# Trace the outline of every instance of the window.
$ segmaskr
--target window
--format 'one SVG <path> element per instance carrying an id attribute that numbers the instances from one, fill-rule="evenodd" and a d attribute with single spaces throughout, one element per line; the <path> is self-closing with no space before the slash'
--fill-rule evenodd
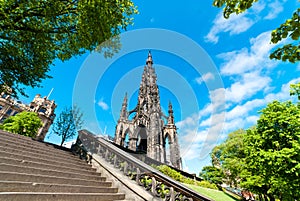
<path id="1" fill-rule="evenodd" d="M 0 123 L 3 123 L 6 118 L 4 116 L 1 120 L 0 118 Z"/>
<path id="2" fill-rule="evenodd" d="M 8 109 L 10 110 L 7 110 L 6 114 L 9 115 L 11 114 L 13 110 L 12 109 Z"/>
<path id="3" fill-rule="evenodd" d="M 46 112 L 46 109 L 42 107 L 42 108 L 39 109 L 39 112 L 44 113 Z"/>

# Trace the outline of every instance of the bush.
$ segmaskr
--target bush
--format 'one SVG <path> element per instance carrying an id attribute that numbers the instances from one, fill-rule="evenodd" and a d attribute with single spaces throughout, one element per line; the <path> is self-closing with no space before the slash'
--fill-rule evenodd
<path id="1" fill-rule="evenodd" d="M 184 178 L 180 173 L 166 165 L 161 165 L 156 167 L 159 171 L 168 176 L 176 180 L 176 181 L 183 182 L 184 180 Z"/>
<path id="2" fill-rule="evenodd" d="M 214 189 L 218 190 L 218 188 L 216 184 L 211 183 L 207 181 L 203 181 L 199 182 L 200 181 L 194 181 L 193 179 L 185 177 L 175 170 L 166 165 L 162 165 L 154 167 L 164 174 L 182 183 L 195 185 L 195 182 L 197 186 L 199 186 L 207 188 Z"/>
<path id="3" fill-rule="evenodd" d="M 187 184 L 191 184 L 194 185 L 195 183 L 195 181 L 193 179 L 184 177 L 183 179 L 183 183 Z"/>
<path id="4" fill-rule="evenodd" d="M 197 185 L 205 188 L 215 189 L 218 190 L 218 188 L 216 184 L 208 182 L 209 181 L 202 180 L 204 181 L 198 182 L 197 181 Z"/>

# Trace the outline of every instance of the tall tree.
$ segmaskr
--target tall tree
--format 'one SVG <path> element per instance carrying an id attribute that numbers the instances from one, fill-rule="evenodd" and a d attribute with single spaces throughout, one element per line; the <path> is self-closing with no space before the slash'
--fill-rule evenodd
<path id="1" fill-rule="evenodd" d="M 291 84 L 290 89 L 291 87 L 290 91 L 290 95 L 293 96 L 295 96 L 293 95 L 297 96 L 297 97 L 300 102 L 300 83 L 294 83 L 296 84 Z"/>
<path id="2" fill-rule="evenodd" d="M 32 112 L 28 112 L 24 111 L 24 112 L 19 113 L 14 116 L 11 116 L 5 120 L 4 121 L 2 125 L 0 125 L 0 129 L 1 129 L 14 133 L 22 135 L 31 137 L 35 137 L 37 135 L 38 129 L 42 126 L 42 122 L 36 113 Z"/>
<path id="3" fill-rule="evenodd" d="M 300 180 L 300 109 L 299 104 L 298 106 L 289 101 L 281 103 L 277 101 L 273 101 L 272 103 L 268 104 L 266 108 L 261 111 L 261 115 L 257 123 L 257 129 L 248 130 L 244 143 L 246 155 L 245 161 L 246 166 L 245 167 L 248 173 L 244 175 L 244 179 L 243 186 L 254 191 L 268 196 L 271 201 L 274 201 L 276 197 L 281 200 L 300 200 L 300 194 L 299 188 Z"/>
<path id="4" fill-rule="evenodd" d="M 214 148 L 211 154 L 213 166 L 222 170 L 223 171 L 224 179 L 223 177 L 224 182 L 234 187 L 239 187 L 239 182 L 241 179 L 241 174 L 243 170 L 245 164 L 244 159 L 245 155 L 243 142 L 246 131 L 241 129 L 239 129 L 229 134 L 227 140 L 221 144 L 215 147 Z"/>
<path id="5" fill-rule="evenodd" d="M 270 59 L 276 59 L 284 61 L 288 61 L 294 63 L 300 60 L 300 51 L 299 53 L 300 46 L 299 39 L 300 33 L 299 29 L 300 25 L 300 8 L 297 8 L 290 18 L 288 19 L 272 32 L 271 37 L 271 42 L 275 44 L 282 40 L 286 38 L 290 38 L 292 42 L 286 44 L 282 47 L 277 48 L 275 51 L 270 54 Z M 234 13 L 237 14 L 244 12 L 251 7 L 252 7 L 253 3 L 257 2 L 259 0 L 213 0 L 213 6 L 220 7 L 224 7 L 223 14 L 226 19 L 230 17 L 230 15 Z"/>
<path id="6" fill-rule="evenodd" d="M 202 169 L 202 170 L 199 175 L 199 176 L 205 180 L 210 181 L 208 182 L 216 184 L 220 189 L 223 182 L 224 175 L 222 169 L 220 167 L 210 166 L 204 166 Z"/>
<path id="7" fill-rule="evenodd" d="M 67 60 L 73 56 L 82 54 L 86 51 L 92 51 L 105 41 L 119 34 L 121 30 L 125 30 L 128 25 L 132 24 L 132 15 L 137 12 L 136 8 L 131 0 L 63 0 L 59 1 L 55 0 L 48 0 L 46 1 L 34 0 L 21 1 L 11 0 L 0 1 L 0 91 L 5 91 L 7 86 L 12 89 L 12 95 L 16 95 L 18 90 L 21 94 L 25 95 L 23 85 L 33 87 L 38 86 L 43 79 L 51 77 L 47 74 L 54 59 Z M 106 49 L 110 47 L 105 44 Z"/>
<path id="8" fill-rule="evenodd" d="M 67 139 L 73 138 L 77 133 L 77 129 L 78 130 L 82 127 L 83 123 L 83 115 L 79 108 L 75 107 L 74 108 L 68 107 L 70 108 L 65 108 L 56 119 L 52 129 L 54 134 L 55 134 L 61 137 L 61 147 Z"/>

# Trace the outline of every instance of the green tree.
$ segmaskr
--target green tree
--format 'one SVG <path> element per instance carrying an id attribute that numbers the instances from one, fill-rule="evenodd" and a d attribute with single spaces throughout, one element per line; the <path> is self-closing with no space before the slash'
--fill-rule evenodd
<path id="1" fill-rule="evenodd" d="M 239 183 L 241 179 L 241 174 L 244 168 L 245 164 L 244 158 L 245 158 L 244 146 L 243 142 L 246 132 L 245 130 L 239 129 L 229 134 L 227 139 L 221 144 L 213 148 L 211 155 L 212 161 L 213 166 L 217 168 L 222 170 L 223 181 L 233 187 L 240 187 Z"/>
<path id="2" fill-rule="evenodd" d="M 299 31 L 300 23 L 300 8 L 297 8 L 290 18 L 283 23 L 276 29 L 272 31 L 271 38 L 271 42 L 275 44 L 282 40 L 286 38 L 290 38 L 292 42 L 284 45 L 283 47 L 280 47 L 270 54 L 270 59 L 276 59 L 284 61 L 288 61 L 294 63 L 300 60 L 300 46 L 299 42 L 300 30 Z M 244 12 L 252 6 L 252 5 L 259 0 L 213 0 L 213 6 L 220 7 L 224 7 L 223 14 L 226 19 L 230 17 L 230 15 L 234 13 L 237 14 Z"/>
<path id="3" fill-rule="evenodd" d="M 37 87 L 43 79 L 51 77 L 48 75 L 49 67 L 56 58 L 64 61 L 69 59 L 73 56 L 82 54 L 86 51 L 92 51 L 105 41 L 117 35 L 129 25 L 132 24 L 132 15 L 137 12 L 136 8 L 131 0 L 60 0 L 62 1 L 52 0 L 43 1 L 37 0 L 18 1 L 11 0 L 0 1 L 0 91 L 5 91 L 9 86 L 12 90 L 12 95 L 16 96 L 18 90 L 23 95 L 25 95 L 23 86 Z M 109 50 L 110 45 L 106 43 L 105 48 Z"/>
<path id="4" fill-rule="evenodd" d="M 261 111 L 261 115 L 257 123 L 256 129 L 248 130 L 244 143 L 246 156 L 245 160 L 246 164 L 245 168 L 248 174 L 244 174 L 244 180 L 242 183 L 243 186 L 259 194 L 263 194 L 269 197 L 270 201 L 274 201 L 276 197 L 280 200 L 300 200 L 300 194 L 299 188 L 300 180 L 300 107 L 289 101 L 281 103 L 282 102 L 274 101 L 268 104 L 266 108 Z"/>
<path id="5" fill-rule="evenodd" d="M 61 146 L 62 146 L 64 142 L 68 139 L 72 138 L 76 135 L 78 130 L 82 127 L 83 123 L 83 114 L 80 110 L 79 108 L 75 107 L 74 108 L 68 107 L 70 108 L 65 108 L 56 119 L 52 129 L 54 134 L 55 134 L 61 137 L 62 138 L 61 142 Z"/>
<path id="6" fill-rule="evenodd" d="M 19 113 L 14 116 L 11 116 L 5 120 L 4 121 L 2 125 L 0 125 L 0 129 L 1 129 L 14 133 L 22 135 L 31 137 L 35 137 L 37 133 L 39 128 L 42 126 L 42 122 L 36 113 L 32 112 L 28 112 L 24 111 L 24 112 Z"/>
<path id="7" fill-rule="evenodd" d="M 223 182 L 223 179 L 224 175 L 222 170 L 221 169 L 214 166 L 206 166 L 204 167 L 203 167 L 201 172 L 200 172 L 199 176 L 205 180 L 215 184 L 220 187 L 220 186 Z"/>
<path id="8" fill-rule="evenodd" d="M 290 91 L 290 95 L 293 96 L 293 95 L 297 96 L 297 97 L 300 102 L 300 83 L 294 83 L 296 84 L 291 84 L 290 87 L 291 88 Z"/>

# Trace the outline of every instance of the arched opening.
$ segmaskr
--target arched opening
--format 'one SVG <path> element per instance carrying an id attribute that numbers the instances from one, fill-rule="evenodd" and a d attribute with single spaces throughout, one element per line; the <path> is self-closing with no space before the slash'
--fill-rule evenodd
<path id="1" fill-rule="evenodd" d="M 166 164 L 171 165 L 171 160 L 170 145 L 170 137 L 168 133 L 165 135 L 164 142 L 164 146 L 163 144 L 165 151 L 165 158 L 166 162 L 165 162 Z"/>
<path id="2" fill-rule="evenodd" d="M 127 148 L 128 148 L 129 144 L 129 137 L 128 133 L 125 133 L 124 143 L 124 147 Z"/>
<path id="3" fill-rule="evenodd" d="M 122 146 L 126 148 L 128 148 L 129 144 L 129 134 L 127 129 L 122 137 L 121 143 L 121 147 Z"/>
<path id="4" fill-rule="evenodd" d="M 146 153 L 147 153 L 147 134 L 146 127 L 142 125 L 137 128 L 138 129 L 137 132 L 138 130 L 137 139 L 137 152 Z"/>

